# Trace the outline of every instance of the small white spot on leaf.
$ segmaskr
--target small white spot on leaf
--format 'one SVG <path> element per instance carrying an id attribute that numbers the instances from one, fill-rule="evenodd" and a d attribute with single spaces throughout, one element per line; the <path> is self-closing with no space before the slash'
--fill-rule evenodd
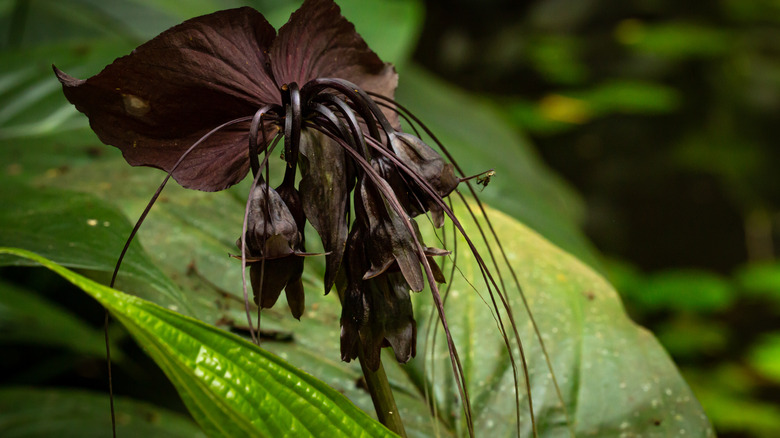
<path id="1" fill-rule="evenodd" d="M 141 117 L 145 115 L 150 111 L 150 107 L 149 102 L 137 96 L 130 94 L 122 94 L 125 110 L 129 115 L 137 117 Z"/>

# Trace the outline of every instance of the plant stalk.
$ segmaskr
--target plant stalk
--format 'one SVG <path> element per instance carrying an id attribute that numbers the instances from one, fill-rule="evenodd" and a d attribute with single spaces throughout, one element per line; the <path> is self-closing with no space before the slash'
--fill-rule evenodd
<path id="1" fill-rule="evenodd" d="M 365 364 L 363 347 L 360 344 L 358 352 L 358 357 L 367 387 L 372 399 L 378 419 L 384 425 L 389 429 L 401 437 L 407 438 L 406 432 L 395 402 L 394 397 L 381 360 L 377 370 L 373 371 Z"/>

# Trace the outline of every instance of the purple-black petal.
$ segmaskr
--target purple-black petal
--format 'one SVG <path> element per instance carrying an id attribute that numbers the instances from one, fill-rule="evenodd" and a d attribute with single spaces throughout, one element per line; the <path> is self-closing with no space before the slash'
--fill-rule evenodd
<path id="1" fill-rule="evenodd" d="M 68 100 L 89 117 L 91 126 L 104 143 L 118 147 L 130 165 L 144 165 L 170 170 L 185 150 L 210 130 L 225 122 L 244 116 L 250 116 L 265 103 L 279 103 L 279 92 L 269 74 L 267 52 L 275 36 L 275 31 L 260 13 L 249 7 L 222 11 L 189 20 L 168 30 L 134 50 L 131 54 L 116 60 L 100 73 L 86 80 L 78 80 L 54 68 Z M 174 174 L 174 178 L 184 187 L 210 191 L 221 190 L 241 180 L 247 174 L 247 123 L 220 131 L 197 148 Z"/>
<path id="2" fill-rule="evenodd" d="M 456 188 L 460 180 L 455 176 L 453 164 L 447 162 L 429 146 L 414 135 L 398 132 L 392 138 L 391 146 L 396 155 L 414 172 L 427 182 L 440 198 L 446 197 Z M 416 183 L 412 182 L 412 188 L 413 196 L 426 204 L 425 209 L 430 210 L 433 222 L 436 227 L 441 227 L 444 222 L 444 215 L 442 207 L 435 201 L 433 197 L 421 189 Z M 414 209 L 418 209 L 420 205 L 414 204 Z"/>
<path id="3" fill-rule="evenodd" d="M 331 290 L 344 255 L 348 229 L 347 219 L 348 197 L 347 171 L 344 151 L 337 144 L 320 133 L 308 132 L 302 139 L 299 159 L 302 176 L 300 186 L 303 208 L 309 221 L 320 236 L 326 253 L 326 268 L 324 281 L 325 293 Z"/>
<path id="4" fill-rule="evenodd" d="M 358 224 L 351 231 L 347 241 L 344 259 L 337 282 L 342 303 L 340 346 L 342 360 L 348 362 L 358 356 L 358 347 L 360 340 L 360 330 L 366 322 L 368 309 L 365 299 L 365 283 L 362 278 L 367 262 L 365 251 L 366 230 Z"/>
<path id="5" fill-rule="evenodd" d="M 303 312 L 304 300 L 301 276 L 303 269 L 303 258 L 295 253 L 303 248 L 303 239 L 299 229 L 304 225 L 300 219 L 300 227 L 283 196 L 293 203 L 297 202 L 297 193 L 293 188 L 281 187 L 282 195 L 261 182 L 251 193 L 250 208 L 247 225 L 246 240 L 247 252 L 251 261 L 250 275 L 255 301 L 261 308 L 270 308 L 275 304 L 282 290 L 286 290 L 289 305 L 294 317 L 299 318 Z M 240 238 L 236 245 L 241 244 Z"/>
<path id="6" fill-rule="evenodd" d="M 359 194 L 356 194 L 356 216 L 366 222 L 370 245 L 367 255 L 371 263 L 370 269 L 365 272 L 364 279 L 368 279 L 376 276 L 385 271 L 395 262 L 412 290 L 419 291 L 423 289 L 425 281 L 420 264 L 421 262 L 415 247 L 414 237 L 406 227 L 402 217 L 384 201 L 376 188 L 372 186 L 363 179 L 358 185 Z"/>
<path id="7" fill-rule="evenodd" d="M 397 87 L 398 77 L 392 65 L 384 63 L 367 45 L 351 23 L 341 15 L 339 7 L 332 0 L 306 0 L 299 10 L 293 13 L 288 22 L 279 29 L 279 33 L 270 50 L 271 61 L 274 77 L 279 85 L 295 82 L 302 86 L 314 78 L 338 78 L 350 81 L 366 91 L 371 91 L 392 98 Z"/>
<path id="8" fill-rule="evenodd" d="M 368 286 L 367 301 L 369 302 L 370 312 L 368 323 L 365 329 L 364 344 L 367 359 L 372 369 L 378 369 L 379 356 L 382 347 L 389 345 L 393 348 L 398 363 L 407 363 L 416 353 L 416 323 L 413 316 L 413 311 L 408 287 L 404 278 L 400 273 L 389 273 L 366 282 Z"/>
<path id="9" fill-rule="evenodd" d="M 290 255 L 300 248 L 301 233 L 293 215 L 281 197 L 275 190 L 268 187 L 264 183 L 256 186 L 251 194 L 250 207 L 247 225 L 246 240 L 247 249 L 250 256 L 255 258 L 276 259 Z"/>

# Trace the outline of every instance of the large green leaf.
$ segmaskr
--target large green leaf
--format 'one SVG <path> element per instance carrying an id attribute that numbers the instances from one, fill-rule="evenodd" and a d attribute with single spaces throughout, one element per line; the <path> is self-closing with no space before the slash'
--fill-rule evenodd
<path id="1" fill-rule="evenodd" d="M 694 435 L 707 436 L 710 430 L 700 407 L 662 348 L 649 333 L 633 324 L 626 316 L 612 287 L 590 268 L 513 219 L 494 210 L 488 210 L 520 280 L 545 341 L 576 434 L 669 433 L 680 428 Z M 207 321 L 230 327 L 245 324 L 240 297 L 240 269 L 235 261 L 227 257 L 240 224 L 242 201 L 231 192 L 219 194 L 195 192 L 173 187 L 139 235 L 158 266 L 186 286 L 188 304 Z M 511 372 L 508 356 L 486 303 L 486 291 L 469 255 L 463 251 L 457 256 L 461 272 L 454 277 L 447 308 L 456 343 L 461 352 L 472 393 L 478 429 L 490 429 L 510 436 L 515 429 Z M 263 346 L 325 381 L 367 411 L 371 411 L 370 397 L 355 385 L 360 370 L 338 362 L 338 300 L 321 296 L 322 261 L 309 257 L 304 280 L 308 291 L 306 312 L 300 322 L 291 318 L 282 304 L 264 313 L 263 328 L 280 332 L 286 341 L 266 342 Z M 412 436 L 429 436 L 436 428 L 447 433 L 458 433 L 451 419 L 460 417 L 461 406 L 454 396 L 444 341 L 438 340 L 433 374 L 425 374 L 421 356 L 408 366 L 388 366 L 392 384 L 398 392 L 399 408 Z M 555 436 L 567 434 L 566 418 L 551 382 L 543 355 L 529 324 L 518 291 L 510 286 L 507 290 L 525 348 L 531 380 L 531 391 L 540 431 Z M 133 212 L 155 183 L 146 177 L 159 171 L 126 168 L 122 163 L 103 163 L 61 179 L 64 185 L 84 188 L 95 185 L 83 180 L 89 171 L 99 179 L 111 174 L 128 184 L 96 192 L 99 196 L 120 200 Z M 428 293 L 415 294 L 415 312 L 420 325 L 420 351 L 431 351 L 423 341 L 430 304 Z M 441 420 L 431 420 L 422 391 L 429 385 L 439 401 Z M 524 405 L 522 426 L 528 432 L 529 418 Z M 60 226 L 68 228 L 68 216 L 60 216 Z M 467 231 L 476 236 L 474 224 L 465 223 Z M 468 284 L 475 284 L 482 296 L 478 295 Z M 195 277 L 187 273 L 194 268 L 199 272 Z M 468 217 L 462 209 L 458 210 L 459 217 Z M 478 245 L 483 254 L 487 254 L 484 245 Z"/>
<path id="2" fill-rule="evenodd" d="M 514 286 L 505 263 L 499 263 L 507 285 L 506 292 L 515 317 L 527 360 L 531 394 L 540 436 L 569 436 L 567 414 L 575 436 L 675 436 L 683 433 L 689 436 L 713 436 L 713 431 L 697 400 L 667 354 L 653 336 L 628 318 L 615 291 L 604 278 L 576 258 L 556 247 L 537 233 L 501 212 L 488 208 L 491 221 L 517 274 L 546 347 L 567 411 L 562 408 L 539 342 L 530 323 L 518 289 Z M 456 257 L 460 269 L 450 281 L 447 313 L 455 342 L 459 349 L 474 406 L 477 430 L 499 436 L 512 436 L 516 428 L 512 372 L 505 345 L 499 334 L 494 316 L 489 310 L 490 299 L 472 255 L 462 248 Z M 432 350 L 427 344 L 428 365 L 443 382 L 433 387 L 445 416 L 459 416 L 460 405 L 446 381 L 450 373 L 445 340 L 439 336 Z M 431 311 L 430 297 L 422 292 L 416 296 L 415 310 L 421 323 L 428 321 L 422 316 Z M 531 434 L 527 397 L 522 395 L 522 436 Z M 405 371 L 415 378 L 423 373 L 424 361 L 419 357 Z M 484 244 L 476 243 L 478 249 L 485 258 L 489 252 Z M 456 210 L 460 218 L 469 217 L 464 207 Z M 466 227 L 474 239 L 475 227 L 471 225 Z M 420 329 L 423 334 L 429 328 L 424 324 Z M 466 248 L 462 239 L 456 247 Z"/>
<path id="3" fill-rule="evenodd" d="M 108 395 L 67 389 L 40 389 L 25 387 L 0 388 L 0 434 L 5 438 L 44 438 L 56 436 L 62 438 L 96 438 L 110 436 L 111 422 L 108 412 Z M 117 435 L 124 437 L 169 438 L 204 438 L 205 436 L 195 424 L 181 415 L 166 411 L 158 407 L 117 396 L 116 401 Z"/>
<path id="4" fill-rule="evenodd" d="M 13 190 L 0 191 L 0 204 L 7 206 L 0 211 L 0 246 L 21 247 L 34 251 L 58 263 L 74 268 L 101 273 L 100 277 L 107 278 L 113 270 L 120 251 L 131 228 L 124 216 L 115 208 L 88 194 L 66 193 L 51 189 L 33 188 L 23 185 L 16 185 Z M 153 294 L 160 304 L 176 309 L 188 309 L 180 290 L 144 254 L 136 242 L 131 246 L 124 263 L 120 280 L 138 287 L 142 296 Z M 25 264 L 30 262 L 3 254 L 0 258 L 0 265 Z"/>
<path id="5" fill-rule="evenodd" d="M 0 254 L 10 254 L 36 262 L 53 271 L 91 295 L 114 315 L 158 364 L 174 384 L 196 420 L 209 435 L 214 437 L 297 436 L 394 436 L 389 431 L 357 408 L 342 395 L 325 384 L 243 339 L 151 303 L 106 287 L 31 252 L 12 248 L 0 248 Z"/>

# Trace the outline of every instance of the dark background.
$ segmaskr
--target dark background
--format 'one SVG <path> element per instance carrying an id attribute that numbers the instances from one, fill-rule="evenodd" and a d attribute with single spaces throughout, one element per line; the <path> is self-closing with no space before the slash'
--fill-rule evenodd
<path id="1" fill-rule="evenodd" d="M 505 116 L 532 139 L 544 161 L 578 189 L 587 206 L 583 229 L 605 257 L 605 267 L 634 319 L 653 330 L 672 354 L 714 422 L 720 436 L 775 436 L 780 430 L 780 341 L 780 267 L 776 259 L 780 221 L 780 146 L 780 1 L 714 1 L 710 2 L 575 0 L 523 1 L 428 0 L 425 25 L 415 55 L 415 61 L 464 88 L 489 97 L 499 103 Z"/>

